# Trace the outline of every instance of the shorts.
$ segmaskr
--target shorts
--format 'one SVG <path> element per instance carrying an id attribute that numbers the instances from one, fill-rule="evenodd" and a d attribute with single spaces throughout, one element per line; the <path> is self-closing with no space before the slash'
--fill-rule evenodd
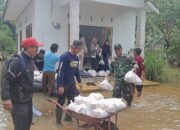
<path id="1" fill-rule="evenodd" d="M 55 86 L 55 72 L 50 71 L 46 71 L 44 72 L 43 73 L 42 82 L 42 86 L 45 88 L 54 88 Z"/>
<path id="2" fill-rule="evenodd" d="M 136 87 L 136 89 L 138 92 L 142 92 L 143 85 L 134 85 L 133 83 L 133 87 Z"/>
<path id="3" fill-rule="evenodd" d="M 136 85 L 136 88 L 138 92 L 142 92 L 142 89 L 143 85 Z"/>

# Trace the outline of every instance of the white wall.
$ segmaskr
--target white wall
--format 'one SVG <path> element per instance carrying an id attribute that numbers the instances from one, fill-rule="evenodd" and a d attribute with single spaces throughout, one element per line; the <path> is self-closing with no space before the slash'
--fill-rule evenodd
<path id="1" fill-rule="evenodd" d="M 97 2 L 82 2 L 81 5 L 80 13 L 81 17 L 80 24 L 83 25 L 97 26 L 106 27 L 112 27 L 113 29 L 113 42 L 112 40 L 113 46 L 115 43 L 119 43 L 122 45 L 124 54 L 127 54 L 130 49 L 133 48 L 134 48 L 135 38 L 135 29 L 136 13 L 137 9 L 119 6 L 96 3 Z M 103 17 L 103 22 L 101 21 L 101 17 Z M 91 15 L 92 17 L 92 22 L 90 19 Z M 114 50 L 112 50 L 113 52 L 113 57 L 114 55 Z M 112 22 L 111 20 L 112 18 Z"/>
<path id="2" fill-rule="evenodd" d="M 119 16 L 116 19 L 115 17 L 113 28 L 113 44 L 120 43 L 122 46 L 123 50 L 123 54 L 127 54 L 130 49 L 135 47 L 135 30 L 136 16 L 136 12 L 134 11 L 131 11 L 124 13 Z M 113 51 L 113 56 L 114 54 L 114 49 Z"/>
<path id="3" fill-rule="evenodd" d="M 33 35 L 34 36 L 39 40 L 45 44 L 45 46 L 43 47 L 41 47 L 47 51 L 50 50 L 49 48 L 52 43 L 58 43 L 59 45 L 59 49 L 58 53 L 61 54 L 66 51 L 67 51 L 68 47 L 68 24 L 67 13 L 66 9 L 62 8 L 60 8 L 56 1 L 53 1 L 53 13 L 51 16 L 51 0 L 43 0 L 43 3 L 42 0 L 35 0 L 35 22 L 36 20 L 35 24 L 34 28 L 35 28 Z M 52 23 L 54 20 L 54 24 L 55 23 L 59 22 L 61 25 L 61 29 L 59 30 L 53 28 Z"/>
<path id="4" fill-rule="evenodd" d="M 18 19 L 16 25 L 17 31 L 18 33 L 21 28 L 23 32 L 23 38 L 25 38 L 25 26 L 29 24 L 30 23 L 32 23 L 33 30 L 33 34 L 31 34 L 46 45 L 42 48 L 48 51 L 51 44 L 54 43 L 58 43 L 59 45 L 59 52 L 57 53 L 61 54 L 66 51 L 68 50 L 68 29 L 69 17 L 68 19 L 69 6 L 66 5 L 65 7 L 60 7 L 59 4 L 54 1 L 53 5 L 54 7 L 52 16 L 51 13 L 51 1 L 49 0 L 44 0 L 43 2 L 40 0 L 32 0 L 32 1 L 28 7 Z M 121 43 L 123 47 L 123 53 L 127 54 L 127 53 L 130 49 L 134 47 L 135 35 L 135 25 L 136 9 L 125 7 L 112 5 L 102 4 L 94 2 L 81 2 L 80 13 L 81 18 L 80 20 L 80 24 L 83 25 L 97 26 L 106 27 L 113 27 L 113 44 L 117 43 Z M 55 23 L 59 22 L 61 25 L 61 29 L 59 30 L 55 29 L 52 25 L 52 20 Z M 92 21 L 90 18 L 92 15 Z M 101 21 L 101 18 L 103 18 L 103 21 Z M 21 24 L 22 22 L 22 26 L 18 26 Z M 114 56 L 114 52 L 113 50 L 113 54 Z"/>
<path id="5" fill-rule="evenodd" d="M 19 15 L 16 21 L 16 32 L 18 35 L 18 51 L 19 53 L 20 45 L 20 41 L 19 37 L 20 39 L 19 31 L 22 30 L 22 38 L 23 40 L 26 36 L 26 31 L 25 33 L 26 29 L 26 26 L 30 24 L 32 24 L 32 30 L 34 30 L 34 0 L 33 0 L 27 5 L 26 9 L 22 12 L 23 13 Z"/>

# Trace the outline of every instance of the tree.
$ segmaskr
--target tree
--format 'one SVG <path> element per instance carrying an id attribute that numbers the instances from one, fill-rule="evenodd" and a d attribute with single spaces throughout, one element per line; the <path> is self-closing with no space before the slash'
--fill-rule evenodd
<path id="1" fill-rule="evenodd" d="M 11 54 L 14 53 L 15 53 L 16 49 L 15 31 L 14 26 L 7 22 L 4 22 L 2 19 L 2 17 L 5 5 L 5 0 L 0 0 L 0 51 L 2 56 L 6 56 Z"/>
<path id="2" fill-rule="evenodd" d="M 179 34 L 180 30 L 180 0 L 154 0 L 154 3 L 158 6 L 160 10 L 160 14 L 148 14 L 147 19 L 147 25 L 146 29 L 147 31 L 146 40 L 146 44 L 150 44 L 154 41 L 158 41 L 157 42 L 161 41 L 163 44 L 166 57 L 168 60 L 168 55 L 170 55 L 170 49 L 171 51 L 173 47 L 171 46 L 177 46 L 177 44 L 180 44 L 180 41 L 179 41 L 176 39 L 180 36 L 176 35 Z M 173 53 L 177 53 L 177 50 L 176 52 Z"/>

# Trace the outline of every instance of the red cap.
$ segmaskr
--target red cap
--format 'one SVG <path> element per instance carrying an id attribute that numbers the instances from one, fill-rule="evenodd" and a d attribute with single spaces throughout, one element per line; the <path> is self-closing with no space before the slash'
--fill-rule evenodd
<path id="1" fill-rule="evenodd" d="M 31 46 L 42 46 L 45 44 L 37 42 L 35 38 L 31 37 L 24 39 L 21 44 L 21 47 L 24 48 Z"/>

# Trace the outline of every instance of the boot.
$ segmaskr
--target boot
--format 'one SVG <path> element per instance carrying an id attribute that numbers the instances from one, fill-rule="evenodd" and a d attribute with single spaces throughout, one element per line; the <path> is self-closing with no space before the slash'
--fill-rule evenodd
<path id="1" fill-rule="evenodd" d="M 60 125 L 62 124 L 61 120 L 62 116 L 62 110 L 60 108 L 56 107 L 56 122 L 59 126 Z"/>

